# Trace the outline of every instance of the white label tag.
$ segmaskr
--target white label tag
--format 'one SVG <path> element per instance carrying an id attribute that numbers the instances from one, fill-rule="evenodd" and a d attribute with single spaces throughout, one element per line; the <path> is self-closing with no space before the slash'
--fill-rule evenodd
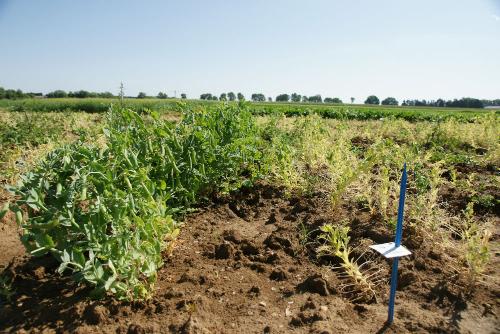
<path id="1" fill-rule="evenodd" d="M 380 244 L 369 246 L 371 248 L 383 255 L 386 258 L 390 258 L 401 257 L 411 255 L 411 253 L 407 248 L 402 245 L 398 246 L 400 247 L 395 247 L 395 243 L 394 242 L 390 242 L 388 243 Z"/>

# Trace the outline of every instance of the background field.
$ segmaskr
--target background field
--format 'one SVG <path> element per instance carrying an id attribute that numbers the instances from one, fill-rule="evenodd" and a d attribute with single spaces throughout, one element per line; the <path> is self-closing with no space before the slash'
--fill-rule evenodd
<path id="1" fill-rule="evenodd" d="M 283 113 L 287 116 L 318 114 L 324 118 L 339 119 L 353 119 L 362 120 L 386 118 L 399 118 L 411 121 L 419 121 L 423 120 L 434 121 L 453 118 L 462 121 L 472 122 L 478 117 L 491 113 L 500 113 L 499 109 L 446 108 L 387 106 L 359 105 L 352 105 L 344 104 L 340 105 L 305 103 L 249 102 L 251 112 L 256 115 L 268 115 L 276 113 Z M 121 101 L 117 98 L 111 99 L 89 99 L 66 98 L 64 99 L 35 99 L 13 100 L 0 100 L 0 108 L 11 111 L 55 112 L 70 111 L 78 112 L 99 113 L 106 112 L 111 104 L 119 105 Z M 177 102 L 186 102 L 186 100 L 174 99 L 124 99 L 123 106 L 138 111 L 145 108 L 156 111 L 167 112 L 175 110 Z M 221 102 L 214 101 L 187 100 L 190 105 L 213 105 Z"/>

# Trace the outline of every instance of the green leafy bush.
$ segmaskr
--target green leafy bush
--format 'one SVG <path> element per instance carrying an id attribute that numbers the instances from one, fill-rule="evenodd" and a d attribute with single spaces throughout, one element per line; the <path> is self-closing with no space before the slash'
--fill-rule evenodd
<path id="1" fill-rule="evenodd" d="M 94 287 L 93 294 L 97 297 L 109 292 L 123 299 L 142 299 L 150 296 L 157 274 L 157 270 L 162 264 L 162 252 L 167 251 L 178 233 L 178 225 L 171 216 L 184 211 L 201 197 L 216 191 L 237 188 L 257 175 L 260 156 L 254 120 L 242 105 L 219 105 L 213 110 L 180 106 L 184 118 L 177 124 L 160 120 L 157 114 L 151 113 L 142 116 L 132 110 L 116 108 L 110 110 L 104 130 L 106 141 L 103 147 L 77 142 L 52 151 L 33 171 L 22 176 L 17 186 L 10 188 L 19 198 L 11 207 L 23 229 L 22 241 L 32 255 L 38 256 L 50 253 L 60 261 L 59 272 L 71 271 L 77 281 L 86 283 Z"/>

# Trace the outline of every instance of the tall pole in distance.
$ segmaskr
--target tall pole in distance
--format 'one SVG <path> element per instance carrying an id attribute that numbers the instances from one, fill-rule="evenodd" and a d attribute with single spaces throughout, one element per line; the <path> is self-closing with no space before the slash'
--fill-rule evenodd
<path id="1" fill-rule="evenodd" d="M 124 87 L 123 82 L 120 82 L 120 90 L 119 94 L 121 107 L 123 107 L 124 91 Z"/>

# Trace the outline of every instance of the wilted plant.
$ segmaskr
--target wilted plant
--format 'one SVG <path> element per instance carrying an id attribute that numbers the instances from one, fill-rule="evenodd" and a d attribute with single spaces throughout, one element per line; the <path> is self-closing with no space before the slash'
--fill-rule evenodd
<path id="1" fill-rule="evenodd" d="M 345 277 L 350 281 L 343 287 L 350 290 L 356 294 L 353 300 L 362 300 L 367 301 L 376 300 L 375 286 L 377 285 L 376 278 L 379 273 L 378 269 L 372 272 L 366 271 L 362 268 L 369 266 L 370 262 L 363 262 L 360 266 L 356 261 L 351 258 L 351 249 L 349 246 L 350 237 L 348 235 L 350 228 L 347 226 L 335 226 L 328 224 L 320 227 L 321 233 L 318 239 L 325 244 L 318 247 L 317 252 L 319 256 L 328 255 L 337 257 L 341 260 L 340 265 L 343 273 L 340 277 Z"/>
<path id="2" fill-rule="evenodd" d="M 301 221 L 298 227 L 299 227 L 299 242 L 302 250 L 304 250 L 311 241 L 311 236 L 316 230 L 314 229 L 310 230 L 307 226 L 307 225 L 302 222 Z"/>
<path id="3" fill-rule="evenodd" d="M 464 243 L 465 251 L 464 258 L 467 268 L 466 273 L 470 286 L 469 288 L 473 288 L 484 271 L 490 259 L 489 244 L 489 240 L 491 236 L 491 233 L 488 229 L 482 228 L 473 219 L 474 212 L 473 211 L 473 202 L 469 202 L 463 213 L 464 219 L 463 228 L 461 232 L 461 237 Z"/>
<path id="4" fill-rule="evenodd" d="M 353 184 L 367 173 L 373 165 L 375 160 L 373 157 L 371 148 L 366 154 L 365 159 L 359 159 L 355 152 L 353 150 L 347 130 L 343 130 L 342 134 L 337 138 L 335 139 L 335 143 L 328 153 L 328 157 L 330 177 L 330 200 L 333 206 L 335 207 L 339 204 L 342 197 Z"/>
<path id="5" fill-rule="evenodd" d="M 290 138 L 295 138 L 295 142 L 299 156 L 298 159 L 309 166 L 313 169 L 324 166 L 326 163 L 326 155 L 325 153 L 331 144 L 329 141 L 329 132 L 322 119 L 316 115 L 311 115 L 311 116 L 298 118 L 294 125 L 294 127 L 290 134 Z"/>
<path id="6" fill-rule="evenodd" d="M 379 176 L 379 181 L 380 183 L 378 191 L 378 204 L 382 215 L 384 220 L 388 220 L 387 209 L 389 205 L 390 196 L 390 192 L 389 194 L 391 184 L 389 176 L 389 169 L 385 166 L 381 166 Z"/>

